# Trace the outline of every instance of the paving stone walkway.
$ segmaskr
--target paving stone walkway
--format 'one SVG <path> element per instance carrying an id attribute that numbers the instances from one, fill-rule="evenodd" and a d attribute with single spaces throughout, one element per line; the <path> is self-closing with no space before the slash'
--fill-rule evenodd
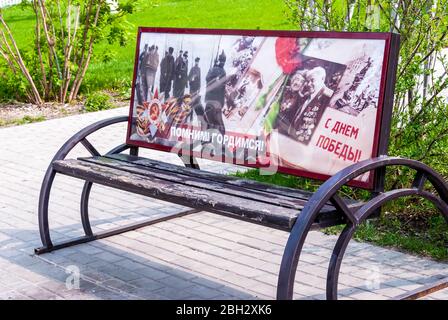
<path id="1" fill-rule="evenodd" d="M 21 126 L 0 129 L 0 299 L 274 299 L 279 265 L 288 233 L 208 213 L 202 212 L 105 239 L 38 256 L 33 255 L 33 248 L 40 246 L 37 222 L 37 207 L 40 184 L 47 166 L 58 148 L 75 132 L 97 120 L 127 113 L 126 108 L 86 114 Z M 341 299 L 388 299 L 448 275 L 448 265 L 372 245 L 351 241 L 343 263 L 339 289 Z M 94 185 L 91 200 L 91 221 L 95 230 L 104 230 L 151 217 L 159 217 L 184 209 L 179 206 Z M 305 245 L 303 257 L 299 263 L 295 291 L 295 299 L 323 299 L 327 266 L 336 237 L 312 231 Z M 57 175 L 51 197 L 50 208 L 50 223 L 53 239 L 57 241 L 82 235 L 79 214 L 79 203 L 82 181 Z M 117 124 L 93 135 L 90 140 L 102 153 L 123 142 L 125 138 L 125 124 Z M 236 171 L 234 167 L 201 160 L 200 164 L 203 169 L 225 172 Z M 181 163 L 174 155 L 146 150 L 141 153 L 152 158 Z M 448 289 L 428 296 L 428 299 L 448 299 Z M 88 155 L 81 147 L 72 152 L 72 157 Z M 78 290 L 76 278 L 79 272 L 80 278 Z"/>

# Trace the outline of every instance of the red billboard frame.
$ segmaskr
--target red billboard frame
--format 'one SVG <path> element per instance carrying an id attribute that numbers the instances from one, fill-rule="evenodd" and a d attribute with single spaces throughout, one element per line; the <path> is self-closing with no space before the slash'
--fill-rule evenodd
<path id="1" fill-rule="evenodd" d="M 142 33 L 200 34 L 209 35 L 263 36 L 270 37 L 323 38 L 350 39 L 368 39 L 385 40 L 384 56 L 383 60 L 378 103 L 378 107 L 372 152 L 372 157 L 387 154 L 387 150 L 392 112 L 396 67 L 398 59 L 399 41 L 399 35 L 393 33 L 371 32 L 346 32 L 324 31 L 296 31 L 229 29 L 203 29 L 181 28 L 139 27 L 138 29 L 135 56 L 131 98 L 130 103 L 128 125 L 126 140 L 128 145 L 153 149 L 168 152 L 172 150 L 172 147 L 158 144 L 133 140 L 130 139 L 131 135 L 136 78 L 137 78 L 138 59 L 140 51 L 140 41 Z M 377 190 L 382 188 L 384 175 L 380 175 L 371 173 L 367 182 L 352 180 L 349 185 L 366 189 L 373 189 Z M 320 180 L 326 180 L 331 176 L 323 174 L 280 166 L 278 166 L 278 172 L 302 177 Z M 244 166 L 255 168 L 263 167 L 259 164 L 244 164 Z M 189 155 L 195 157 L 202 158 L 201 155 L 191 151 Z"/>

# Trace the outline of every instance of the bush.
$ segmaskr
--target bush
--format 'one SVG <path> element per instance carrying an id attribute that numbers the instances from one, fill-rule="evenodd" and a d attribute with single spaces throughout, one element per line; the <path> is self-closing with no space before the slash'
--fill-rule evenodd
<path id="1" fill-rule="evenodd" d="M 87 112 L 93 112 L 110 109 L 114 106 L 112 104 L 110 101 L 110 96 L 104 93 L 98 92 L 97 92 L 87 96 L 86 101 L 85 99 L 84 110 Z"/>
<path id="2" fill-rule="evenodd" d="M 448 102 L 446 98 L 448 87 L 448 58 L 443 49 L 448 47 L 448 23 L 447 14 L 448 0 L 384 1 L 356 0 L 315 1 L 303 0 L 284 0 L 289 9 L 290 19 L 301 30 L 320 30 L 376 32 L 398 32 L 401 37 L 400 55 L 395 92 L 389 150 L 389 154 L 418 160 L 427 164 L 447 178 L 448 176 Z M 448 226 L 437 210 L 430 202 L 419 197 L 406 197 L 387 203 L 383 208 L 381 217 L 374 221 L 369 221 L 358 227 L 354 238 L 387 246 L 395 246 L 405 250 L 427 255 L 437 259 L 448 260 Z M 407 188 L 415 175 L 415 170 L 397 167 L 387 169 L 386 189 Z M 343 195 L 362 200 L 367 195 L 363 192 L 355 191 L 346 188 L 342 190 Z M 292 183 L 312 191 L 317 190 L 318 184 L 305 184 L 302 179 L 297 179 Z M 291 185 L 291 181 L 285 181 L 277 176 L 274 183 Z M 326 232 L 340 232 L 341 227 L 334 227 Z M 255 173 L 244 174 L 250 179 Z"/>
<path id="3" fill-rule="evenodd" d="M 20 77 L 22 87 L 20 89 L 26 93 L 19 95 L 21 99 L 40 105 L 45 101 L 70 102 L 76 100 L 92 58 L 93 52 L 97 44 L 104 40 L 110 45 L 117 43 L 122 47 L 126 46 L 129 25 L 126 19 L 127 15 L 132 14 L 137 6 L 137 1 L 100 0 L 56 1 L 45 1 L 33 0 L 22 2 L 23 11 L 32 12 L 35 21 L 31 32 L 34 32 L 34 40 L 28 51 L 19 49 L 16 39 L 21 38 L 11 31 L 0 7 L 0 76 L 5 77 L 4 69 L 9 69 L 10 73 Z M 108 54 L 104 55 L 103 60 L 110 60 L 115 52 L 109 50 Z"/>
<path id="4" fill-rule="evenodd" d="M 290 20 L 303 30 L 322 30 L 376 32 L 398 32 L 401 37 L 400 56 L 397 75 L 390 141 L 389 154 L 419 160 L 429 165 L 448 178 L 448 120 L 448 103 L 444 94 L 448 88 L 448 60 L 442 49 L 448 47 L 448 20 L 446 14 L 448 0 L 389 1 L 349 0 L 327 1 L 285 0 L 286 5 L 290 8 Z M 406 186 L 416 172 L 400 168 L 389 168 L 387 175 L 390 178 L 387 187 L 393 188 Z"/>

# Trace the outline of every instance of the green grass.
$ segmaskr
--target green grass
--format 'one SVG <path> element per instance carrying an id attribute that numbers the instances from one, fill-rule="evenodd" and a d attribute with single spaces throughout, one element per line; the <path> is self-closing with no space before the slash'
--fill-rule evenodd
<path id="1" fill-rule="evenodd" d="M 33 11 L 28 9 L 23 10 L 21 6 L 13 6 L 3 10 L 3 15 L 5 20 L 8 24 L 18 44 L 20 49 L 34 49 L 33 45 L 34 37 L 34 27 L 35 17 Z"/>
<path id="2" fill-rule="evenodd" d="M 314 181 L 290 175 L 282 174 L 278 173 L 272 174 L 265 174 L 267 175 L 260 174 L 260 171 L 256 169 L 252 169 L 244 172 L 237 172 L 235 175 L 239 177 L 246 178 L 253 180 L 271 184 L 283 186 L 293 188 L 300 188 L 303 190 L 311 191 L 315 191 L 320 184 Z"/>
<path id="3" fill-rule="evenodd" d="M 382 246 L 396 248 L 408 252 L 430 257 L 437 260 L 448 261 L 448 225 L 444 219 L 436 209 L 425 200 L 413 198 L 401 198 L 385 205 L 382 215 L 379 219 L 370 220 L 360 225 L 353 238 L 359 241 L 370 242 Z M 271 184 L 311 191 L 315 191 L 321 183 L 316 181 L 277 173 L 273 175 L 261 175 L 257 169 L 252 169 L 245 172 L 237 172 L 236 176 Z M 359 199 L 367 199 L 368 192 L 345 187 L 341 190 L 343 195 Z M 339 234 L 342 230 L 344 226 L 337 226 L 324 229 L 324 232 L 328 234 Z"/>
<path id="4" fill-rule="evenodd" d="M 128 19 L 134 25 L 130 32 L 136 34 L 138 26 L 199 28 L 256 29 L 291 29 L 295 27 L 287 22 L 284 12 L 285 7 L 282 0 L 196 0 L 192 1 L 184 0 L 166 0 L 162 1 L 143 2 L 144 6 Z M 92 89 L 110 86 L 120 88 L 122 83 L 131 82 L 135 49 L 135 41 L 130 40 L 126 47 L 118 48 L 114 59 L 107 63 L 95 60 L 90 67 L 87 82 Z M 97 47 L 97 53 L 101 56 L 108 46 L 101 45 Z"/>
<path id="5" fill-rule="evenodd" d="M 128 18 L 132 25 L 128 28 L 131 35 L 128 44 L 124 47 L 112 47 L 105 42 L 98 44 L 95 48 L 94 57 L 90 65 L 82 91 L 86 93 L 102 89 L 119 89 L 130 84 L 133 72 L 137 27 L 142 26 L 200 28 L 265 29 L 295 29 L 292 24 L 288 22 L 284 13 L 285 7 L 283 0 L 161 0 L 157 1 L 142 1 L 137 11 Z M 31 10 L 22 10 L 20 6 L 16 6 L 4 10 L 4 17 L 14 34 L 21 49 L 32 48 L 34 24 L 34 17 Z M 113 59 L 107 62 L 103 62 L 103 55 L 112 51 Z"/>
<path id="6" fill-rule="evenodd" d="M 0 127 L 4 126 L 21 125 L 37 122 L 45 121 L 47 119 L 43 116 L 37 116 L 35 117 L 26 115 L 22 118 L 18 119 L 6 120 L 0 119 Z"/>
<path id="7" fill-rule="evenodd" d="M 385 221 L 384 217 L 377 219 L 367 221 L 359 226 L 354 236 L 354 239 L 363 242 L 369 242 L 380 246 L 396 248 L 402 251 L 425 256 L 442 261 L 448 261 L 448 251 L 447 247 L 448 239 L 448 229 L 446 221 L 439 215 L 434 215 L 426 221 L 426 226 L 413 229 L 407 228 L 404 221 L 390 217 L 390 221 Z M 342 230 L 344 226 L 337 226 L 324 229 L 324 232 L 328 234 L 339 234 Z M 393 222 L 393 227 L 390 223 Z"/>
<path id="8" fill-rule="evenodd" d="M 86 95 L 91 97 L 93 111 L 104 106 L 101 97 L 95 97 L 94 92 L 101 89 L 117 89 L 128 95 L 133 72 L 135 45 L 135 35 L 139 26 L 202 28 L 267 29 L 296 29 L 286 18 L 284 0 L 191 0 L 154 0 L 152 1 L 142 1 L 137 12 L 129 17 L 131 24 L 129 31 L 131 35 L 129 43 L 124 47 L 112 47 L 104 42 L 97 45 L 82 90 Z M 414 210 L 419 214 L 425 212 L 427 207 L 418 207 L 419 204 L 409 207 L 409 202 L 397 202 L 386 208 L 391 214 L 376 221 L 371 221 L 361 226 L 354 237 L 359 240 L 372 242 L 380 245 L 397 247 L 407 251 L 427 255 L 437 259 L 448 260 L 448 229 L 444 220 L 434 215 L 428 215 L 418 227 L 411 227 L 403 217 L 410 210 Z M 9 24 L 21 49 L 33 50 L 34 24 L 34 17 L 31 10 L 22 10 L 19 5 L 4 10 L 4 17 Z M 314 191 L 320 185 L 316 181 L 280 174 L 270 175 L 260 175 L 257 170 L 250 170 L 238 176 L 274 184 Z M 360 199 L 367 197 L 365 192 L 344 187 L 343 195 Z M 0 122 L 0 125 L 21 124 L 44 120 L 44 118 L 26 118 L 10 123 Z M 113 58 L 108 62 L 103 62 L 103 55 L 112 52 Z M 327 228 L 328 233 L 339 232 L 341 227 Z M 400 210 L 405 211 L 403 215 L 396 215 Z"/>

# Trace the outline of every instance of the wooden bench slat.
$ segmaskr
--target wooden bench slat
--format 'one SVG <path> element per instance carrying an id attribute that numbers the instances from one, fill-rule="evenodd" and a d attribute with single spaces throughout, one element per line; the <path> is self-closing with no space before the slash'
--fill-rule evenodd
<path id="1" fill-rule="evenodd" d="M 135 164 L 125 163 L 116 159 L 100 157 L 54 161 L 53 168 L 60 173 L 104 185 L 183 205 L 230 216 L 285 230 L 290 230 L 301 210 L 301 206 L 297 203 L 297 199 L 292 198 L 293 202 L 287 202 L 288 197 L 275 195 L 284 201 L 280 206 L 273 197 L 265 199 L 266 195 L 235 186 L 229 189 L 227 184 L 209 180 L 194 179 L 194 177 L 175 174 L 169 175 L 168 173 Z M 332 206 L 327 206 L 322 212 L 322 221 L 341 221 L 340 217 Z M 221 177 L 225 175 L 209 173 Z M 166 164 L 166 169 L 171 164 Z"/>
<path id="2" fill-rule="evenodd" d="M 162 171 L 167 171 L 171 173 L 175 172 L 183 175 L 187 175 L 195 177 L 199 177 L 211 181 L 217 181 L 231 185 L 241 187 L 247 190 L 254 190 L 264 192 L 264 196 L 271 197 L 279 196 L 301 200 L 299 203 L 303 206 L 308 200 L 312 196 L 312 192 L 264 183 L 252 180 L 242 179 L 234 176 L 218 174 L 212 172 L 174 165 L 169 163 L 157 161 L 156 160 L 123 154 L 115 154 L 113 155 L 106 155 L 105 157 L 143 166 L 146 167 Z M 357 204 L 358 202 L 350 199 L 344 198 L 344 200 L 349 206 Z M 329 207 L 325 207 L 325 209 L 331 209 L 335 208 L 329 203 Z"/>
<path id="3" fill-rule="evenodd" d="M 113 155 L 106 155 L 106 157 L 140 165 L 160 170 L 174 172 L 186 175 L 199 177 L 213 181 L 218 181 L 227 183 L 232 185 L 244 187 L 245 188 L 268 192 L 271 194 L 278 194 L 307 201 L 312 194 L 313 193 L 307 191 L 284 187 L 272 185 L 251 180 L 243 179 L 234 176 L 226 175 L 221 175 L 217 176 L 216 173 L 208 171 L 195 169 L 181 166 L 175 166 L 168 163 L 141 157 L 122 154 L 115 154 Z"/>
<path id="4" fill-rule="evenodd" d="M 292 209 L 301 210 L 306 202 L 305 200 L 292 198 L 277 194 L 269 195 L 262 191 L 254 189 L 248 189 L 235 185 L 223 183 L 217 180 L 205 179 L 201 177 L 196 177 L 189 175 L 185 175 L 175 172 L 177 165 L 171 165 L 173 171 L 169 172 L 145 166 L 138 165 L 134 163 L 124 162 L 101 157 L 92 157 L 90 158 L 80 158 L 80 160 L 102 165 L 132 173 L 143 175 L 149 178 L 156 178 L 175 183 L 180 183 L 192 187 L 213 191 L 217 191 L 221 193 L 256 201 Z M 323 211 L 333 211 L 335 207 L 328 207 Z M 216 173 L 217 177 L 223 176 Z"/>
<path id="5" fill-rule="evenodd" d="M 281 207 L 267 204 L 216 192 L 184 185 L 179 183 L 175 183 L 151 177 L 147 177 L 108 167 L 80 160 L 71 159 L 53 162 L 53 168 L 59 173 L 86 180 L 95 183 L 143 195 L 174 203 L 207 211 L 230 215 L 230 216 L 247 220 L 254 220 L 259 223 L 282 229 L 289 230 L 292 226 L 300 210 Z"/>

